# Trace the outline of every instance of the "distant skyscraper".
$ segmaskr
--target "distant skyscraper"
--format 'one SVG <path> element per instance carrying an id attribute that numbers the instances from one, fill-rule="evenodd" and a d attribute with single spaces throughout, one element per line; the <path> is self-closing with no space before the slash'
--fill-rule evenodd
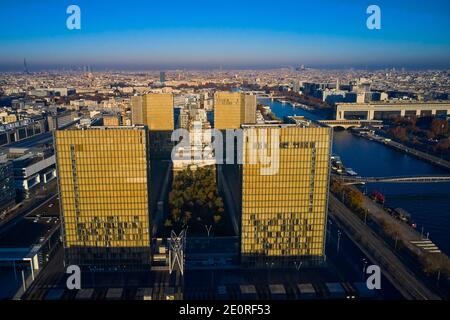
<path id="1" fill-rule="evenodd" d="M 256 95 L 249 95 L 239 92 L 216 92 L 214 99 L 214 124 L 215 128 L 220 130 L 229 129 L 238 129 L 243 124 L 254 124 L 256 121 Z"/>
<path id="2" fill-rule="evenodd" d="M 161 71 L 160 74 L 160 82 L 163 83 L 166 81 L 166 76 L 165 72 Z"/>
<path id="3" fill-rule="evenodd" d="M 29 74 L 28 66 L 26 60 L 26 58 L 24 58 L 24 72 L 27 74 Z"/>
<path id="4" fill-rule="evenodd" d="M 173 130 L 174 126 L 173 95 L 164 93 L 152 93 L 139 97 L 132 97 L 132 116 L 133 124 L 143 124 L 148 126 L 150 131 L 158 131 Z"/>
<path id="5" fill-rule="evenodd" d="M 149 188 L 149 170 L 147 132 L 146 127 L 91 127 L 87 129 L 55 131 L 55 141 L 57 158 L 58 178 L 63 224 L 63 239 L 67 262 L 71 264 L 95 266 L 132 268 L 150 264 L 150 239 Z"/>
<path id="6" fill-rule="evenodd" d="M 331 150 L 331 129 L 320 127 L 302 127 L 295 124 L 284 124 L 282 125 L 253 125 L 244 126 L 243 147 L 242 184 L 241 257 L 243 263 L 252 266 L 266 267 L 268 262 L 293 268 L 298 261 L 314 262 L 322 262 L 325 251 L 325 230 L 327 218 L 327 207 L 329 175 L 329 162 Z M 274 157 L 270 165 L 278 167 L 276 174 L 262 175 L 261 169 L 268 166 L 250 161 L 251 148 L 259 145 L 258 153 L 265 149 L 268 155 L 274 154 L 271 136 L 273 132 L 279 136 L 279 157 Z M 268 139 L 264 141 L 260 138 L 260 133 L 267 133 Z"/>

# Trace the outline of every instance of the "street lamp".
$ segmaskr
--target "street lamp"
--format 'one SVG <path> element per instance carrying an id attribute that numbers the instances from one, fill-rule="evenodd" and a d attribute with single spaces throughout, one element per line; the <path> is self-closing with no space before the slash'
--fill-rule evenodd
<path id="1" fill-rule="evenodd" d="M 338 239 L 337 237 L 337 253 L 339 253 L 340 245 L 341 232 L 342 231 L 338 230 L 337 235 Z"/>
<path id="2" fill-rule="evenodd" d="M 367 260 L 365 258 L 362 259 L 363 263 L 363 278 L 364 280 L 365 270 L 366 272 Z"/>
<path id="3" fill-rule="evenodd" d="M 439 267 L 437 277 L 437 287 L 439 287 L 440 278 L 441 274 L 441 270 Z"/>
<path id="4" fill-rule="evenodd" d="M 205 228 L 207 232 L 208 238 L 210 236 L 210 232 L 212 228 L 212 225 L 205 225 Z"/>
<path id="5" fill-rule="evenodd" d="M 274 264 L 274 262 L 266 262 L 266 265 L 268 269 L 268 282 L 270 283 L 271 274 L 271 270 Z"/>
<path id="6" fill-rule="evenodd" d="M 212 225 L 204 225 L 207 232 L 208 241 L 207 241 L 208 243 L 208 247 L 210 244 L 210 234 L 212 227 Z"/>
<path id="7" fill-rule="evenodd" d="M 25 274 L 24 276 L 24 271 L 25 270 L 21 269 L 22 281 L 23 288 L 23 292 L 24 294 L 27 288 L 26 285 Z"/>
<path id="8" fill-rule="evenodd" d="M 327 231 L 328 237 L 330 240 L 331 236 L 331 228 L 332 222 L 329 218 L 328 221 L 328 226 Z"/>
<path id="9" fill-rule="evenodd" d="M 295 265 L 297 271 L 298 271 L 300 271 L 300 269 L 303 263 L 303 261 L 298 262 L 294 261 L 294 265 Z M 299 273 L 299 272 L 297 274 L 298 277 Z"/>

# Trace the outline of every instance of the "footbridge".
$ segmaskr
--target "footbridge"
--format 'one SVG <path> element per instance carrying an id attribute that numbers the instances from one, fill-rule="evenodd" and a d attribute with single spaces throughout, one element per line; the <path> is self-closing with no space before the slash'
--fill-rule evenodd
<path id="1" fill-rule="evenodd" d="M 381 120 L 319 120 L 318 122 L 324 125 L 331 127 L 341 127 L 345 129 L 348 129 L 354 127 L 358 127 L 369 126 L 379 128 L 383 126 L 383 121 Z"/>

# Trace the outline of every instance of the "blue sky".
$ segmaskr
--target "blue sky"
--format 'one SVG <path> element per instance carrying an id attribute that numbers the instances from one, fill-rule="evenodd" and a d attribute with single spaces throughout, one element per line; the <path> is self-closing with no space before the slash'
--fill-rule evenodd
<path id="1" fill-rule="evenodd" d="M 450 68 L 450 1 L 446 0 L 371 0 L 326 0 L 304 1 L 230 0 L 226 1 L 206 0 L 188 1 L 136 0 L 118 1 L 96 0 L 0 0 L 0 69 L 7 70 L 22 69 L 22 58 L 26 57 L 31 69 L 62 66 L 91 65 L 95 67 L 125 68 L 218 67 L 267 67 L 303 64 L 320 67 L 365 67 Z M 66 7 L 76 3 L 81 9 L 81 30 L 67 30 L 66 25 Z M 372 3 L 381 7 L 381 30 L 369 30 L 366 26 L 366 9 Z"/>

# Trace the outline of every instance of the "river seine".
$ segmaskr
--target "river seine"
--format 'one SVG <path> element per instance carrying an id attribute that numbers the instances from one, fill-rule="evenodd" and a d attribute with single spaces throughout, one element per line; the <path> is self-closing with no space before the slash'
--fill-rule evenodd
<path id="1" fill-rule="evenodd" d="M 369 193 L 376 190 L 384 194 L 386 198 L 386 205 L 396 208 L 402 208 L 411 214 L 413 220 L 416 224 L 419 232 L 423 231 L 425 237 L 429 232 L 429 237 L 445 254 L 450 255 L 450 183 L 411 184 L 393 183 L 395 184 L 379 183 L 375 184 L 368 184 L 362 188 Z M 333 153 L 339 155 L 346 167 L 350 167 L 361 176 L 372 177 L 381 177 L 409 175 L 448 175 L 450 172 L 390 148 L 381 144 L 352 135 L 349 131 L 335 131 L 333 141 Z M 283 104 L 277 101 L 268 99 L 259 99 L 260 103 L 270 106 L 274 114 L 281 118 L 285 116 L 294 115 L 304 116 L 314 120 L 330 118 L 330 114 L 295 108 L 288 104 Z"/>

